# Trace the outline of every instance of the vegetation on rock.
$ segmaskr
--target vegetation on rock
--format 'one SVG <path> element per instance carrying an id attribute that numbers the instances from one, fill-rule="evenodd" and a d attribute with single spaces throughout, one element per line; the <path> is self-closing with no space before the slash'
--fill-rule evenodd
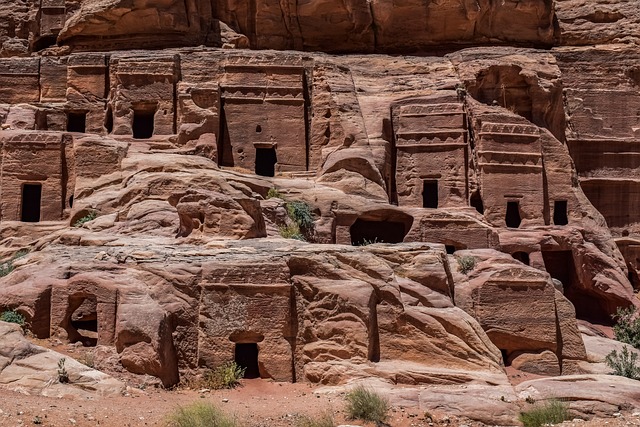
<path id="1" fill-rule="evenodd" d="M 629 308 L 618 308 L 617 313 L 612 317 L 617 321 L 613 329 L 614 333 L 615 339 L 621 342 L 629 344 L 635 348 L 640 349 L 640 317 L 636 317 L 636 309 L 631 307 Z"/>
<path id="2" fill-rule="evenodd" d="M 298 419 L 296 423 L 296 427 L 335 427 L 335 423 L 333 415 L 330 411 L 326 411 L 315 417 L 306 416 L 302 416 Z"/>
<path id="3" fill-rule="evenodd" d="M 239 385 L 239 380 L 244 377 L 245 369 L 241 367 L 234 362 L 228 362 L 212 370 L 207 370 L 203 375 L 203 386 L 212 389 L 228 389 L 233 388 Z"/>
<path id="4" fill-rule="evenodd" d="M 65 366 L 66 358 L 61 358 L 58 362 L 58 367 L 57 372 L 58 382 L 61 383 L 69 383 L 69 376 Z"/>
<path id="5" fill-rule="evenodd" d="M 179 408 L 167 418 L 166 427 L 238 427 L 236 420 L 225 413 L 213 404 L 205 402 L 198 402 L 186 407 Z"/>
<path id="6" fill-rule="evenodd" d="M 268 190 L 266 198 L 269 199 L 274 198 L 278 198 L 282 199 L 283 198 L 282 196 L 276 188 L 274 187 L 275 188 L 271 188 Z"/>
<path id="7" fill-rule="evenodd" d="M 74 224 L 74 227 L 81 227 L 86 223 L 91 221 L 97 218 L 97 212 L 93 211 L 95 212 L 91 212 L 77 220 Z"/>
<path id="8" fill-rule="evenodd" d="M 14 310 L 8 310 L 3 312 L 0 315 L 0 320 L 5 322 L 14 323 L 15 323 L 23 327 L 25 323 L 25 319 L 23 315 Z"/>
<path id="9" fill-rule="evenodd" d="M 456 257 L 457 262 L 458 266 L 458 271 L 466 275 L 467 274 L 475 268 L 476 262 L 475 258 L 471 256 L 463 256 L 461 257 Z"/>
<path id="10" fill-rule="evenodd" d="M 17 252 L 7 261 L 0 265 L 0 277 L 6 276 L 12 272 L 15 268 L 13 264 L 14 261 L 28 254 L 28 250 L 23 249 Z"/>
<path id="11" fill-rule="evenodd" d="M 637 363 L 638 355 L 635 351 L 629 351 L 625 345 L 619 353 L 615 349 L 607 355 L 605 359 L 606 364 L 613 370 L 613 374 L 616 375 L 625 377 L 636 380 L 640 380 L 640 368 Z"/>
<path id="12" fill-rule="evenodd" d="M 552 425 L 560 423 L 570 418 L 567 404 L 557 400 L 551 400 L 529 411 L 521 412 L 519 418 L 525 427 L 541 427 L 545 425 Z"/>
<path id="13" fill-rule="evenodd" d="M 389 410 L 389 404 L 387 400 L 376 393 L 362 386 L 357 386 L 346 395 L 347 404 L 346 407 L 347 416 L 351 419 L 359 419 L 365 421 L 370 421 L 378 423 L 383 422 L 387 419 L 387 414 Z"/>

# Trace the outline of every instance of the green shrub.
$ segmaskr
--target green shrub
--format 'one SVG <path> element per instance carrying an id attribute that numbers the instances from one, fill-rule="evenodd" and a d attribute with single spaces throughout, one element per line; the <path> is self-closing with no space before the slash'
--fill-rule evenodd
<path id="1" fill-rule="evenodd" d="M 279 227 L 279 232 L 281 237 L 289 239 L 294 239 L 302 241 L 306 240 L 304 236 L 301 232 L 298 224 L 294 223 L 288 225 Z"/>
<path id="2" fill-rule="evenodd" d="M 299 226 L 300 230 L 304 231 L 311 230 L 313 226 L 313 215 L 311 211 L 311 207 L 305 202 L 299 201 L 295 201 L 291 202 L 287 202 L 286 206 L 289 217 Z"/>
<path id="3" fill-rule="evenodd" d="M 546 425 L 551 425 L 561 423 L 566 420 L 570 419 L 568 407 L 565 403 L 557 400 L 551 400 L 529 411 L 521 412 L 519 418 L 525 427 L 540 427 Z"/>
<path id="4" fill-rule="evenodd" d="M 326 411 L 316 417 L 302 416 L 298 419 L 296 423 L 296 427 L 335 427 L 335 423 L 333 415 L 330 411 Z"/>
<path id="5" fill-rule="evenodd" d="M 24 326 L 25 322 L 25 320 L 24 316 L 14 310 L 9 310 L 2 312 L 0 315 L 0 320 L 2 321 L 11 323 L 15 323 L 21 326 Z"/>
<path id="6" fill-rule="evenodd" d="M 91 221 L 97 218 L 97 212 L 93 211 L 77 220 L 74 224 L 74 227 L 81 227 L 86 223 Z"/>
<path id="7" fill-rule="evenodd" d="M 471 256 L 461 256 L 463 257 L 458 257 L 456 258 L 458 266 L 458 271 L 466 275 L 467 274 L 475 268 L 476 262 L 475 258 Z"/>
<path id="8" fill-rule="evenodd" d="M 0 265 L 0 277 L 4 277 L 11 273 L 15 268 L 12 262 L 24 256 L 30 252 L 25 249 L 21 249 L 14 254 L 9 260 Z"/>
<path id="9" fill-rule="evenodd" d="M 388 401 L 376 393 L 362 386 L 357 386 L 346 395 L 347 404 L 346 407 L 347 416 L 352 419 L 357 419 L 379 423 L 386 420 L 389 407 Z"/>
<path id="10" fill-rule="evenodd" d="M 10 274 L 14 269 L 13 263 L 11 261 L 7 261 L 6 263 L 0 265 L 0 277 L 4 277 Z"/>
<path id="11" fill-rule="evenodd" d="M 270 188 L 267 193 L 267 199 L 274 198 L 278 198 L 282 199 L 283 198 L 282 196 L 276 188 Z"/>
<path id="12" fill-rule="evenodd" d="M 245 369 L 241 367 L 234 362 L 228 362 L 212 370 L 207 370 L 203 376 L 203 386 L 212 389 L 228 389 L 233 388 L 239 385 L 239 380 L 244 377 Z"/>
<path id="13" fill-rule="evenodd" d="M 635 308 L 630 307 L 628 308 L 618 308 L 616 314 L 612 316 L 616 321 L 614 328 L 614 335 L 616 340 L 629 344 L 635 348 L 640 349 L 640 318 L 634 318 L 636 312 Z"/>
<path id="14" fill-rule="evenodd" d="M 607 355 L 605 359 L 606 364 L 613 370 L 613 374 L 637 380 L 640 380 L 640 368 L 637 364 L 638 355 L 636 352 L 630 351 L 625 345 L 619 353 L 615 350 L 614 350 Z"/>
<path id="15" fill-rule="evenodd" d="M 213 404 L 205 402 L 198 402 L 188 406 L 179 408 L 170 415 L 166 423 L 166 427 L 237 427 L 238 425 L 235 419 L 227 415 Z"/>

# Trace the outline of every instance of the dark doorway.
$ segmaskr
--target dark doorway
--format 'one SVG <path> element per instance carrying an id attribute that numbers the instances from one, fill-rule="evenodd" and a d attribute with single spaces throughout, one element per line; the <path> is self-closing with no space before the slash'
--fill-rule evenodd
<path id="1" fill-rule="evenodd" d="M 258 348 L 257 343 L 236 343 L 235 348 L 235 361 L 240 367 L 245 368 L 244 378 L 259 378 L 260 376 L 258 364 Z"/>
<path id="2" fill-rule="evenodd" d="M 423 198 L 423 208 L 438 208 L 438 203 L 439 199 L 438 192 L 438 180 L 433 180 L 429 181 L 425 180 L 423 183 L 423 190 L 422 194 Z"/>
<path id="3" fill-rule="evenodd" d="M 134 110 L 134 114 L 132 126 L 133 136 L 134 139 L 148 139 L 153 136 L 154 128 L 154 122 L 155 110 L 146 110 L 148 109 L 140 110 Z"/>
<path id="4" fill-rule="evenodd" d="M 406 235 L 405 224 L 401 222 L 385 221 L 375 221 L 358 219 L 350 228 L 351 241 L 353 246 L 361 246 L 374 243 L 401 243 Z"/>
<path id="5" fill-rule="evenodd" d="M 454 254 L 456 250 L 456 247 L 452 245 L 445 245 L 446 253 L 449 254 Z"/>
<path id="6" fill-rule="evenodd" d="M 542 251 L 545 268 L 552 278 L 559 280 L 562 283 L 564 296 L 571 301 L 575 308 L 577 318 L 607 325 L 612 324 L 612 320 L 607 309 L 600 298 L 596 295 L 590 294 L 588 289 L 584 289 L 579 286 L 579 278 L 576 272 L 572 251 L 568 250 L 563 250 L 559 251 Z"/>
<path id="7" fill-rule="evenodd" d="M 41 184 L 24 184 L 22 190 L 21 222 L 39 222 L 41 213 L 41 200 L 42 188 Z"/>
<path id="8" fill-rule="evenodd" d="M 521 262 L 526 265 L 530 265 L 530 258 L 528 253 L 524 252 L 514 252 L 512 255 L 513 258 Z"/>
<path id="9" fill-rule="evenodd" d="M 553 220 L 555 225 L 568 225 L 567 206 L 567 201 L 556 200 L 554 203 L 554 213 Z"/>
<path id="10" fill-rule="evenodd" d="M 521 219 L 519 209 L 519 202 L 511 201 L 507 203 L 506 217 L 505 218 L 506 226 L 510 228 L 519 228 L 521 223 Z"/>
<path id="11" fill-rule="evenodd" d="M 272 177 L 275 175 L 275 165 L 277 161 L 276 150 L 275 148 L 256 148 L 255 174 L 263 176 Z"/>
<path id="12" fill-rule="evenodd" d="M 471 194 L 470 201 L 470 205 L 475 208 L 477 212 L 483 215 L 484 213 L 484 207 L 482 199 L 479 191 L 476 191 Z"/>
<path id="13" fill-rule="evenodd" d="M 85 133 L 86 129 L 86 120 L 87 112 L 67 112 L 67 131 L 72 132 Z"/>
<path id="14" fill-rule="evenodd" d="M 108 134 L 111 134 L 113 131 L 113 114 L 111 106 L 108 106 L 105 115 L 105 119 L 104 123 L 105 129 Z"/>
<path id="15" fill-rule="evenodd" d="M 510 362 L 508 365 L 508 351 L 504 349 L 500 349 L 503 362 L 505 367 L 510 366 Z"/>

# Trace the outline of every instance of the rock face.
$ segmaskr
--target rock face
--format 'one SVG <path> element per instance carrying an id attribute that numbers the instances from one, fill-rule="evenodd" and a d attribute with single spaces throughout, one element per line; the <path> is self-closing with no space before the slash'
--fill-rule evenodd
<path id="1" fill-rule="evenodd" d="M 91 398 L 98 396 L 118 395 L 126 390 L 124 384 L 105 374 L 90 368 L 72 359 L 66 358 L 60 354 L 32 344 L 25 338 L 20 327 L 14 324 L 0 322 L 0 334 L 2 345 L 0 349 L 0 387 L 26 394 L 37 394 L 45 396 L 73 398 Z M 68 376 L 69 383 L 61 383 L 58 378 L 59 368 L 58 362 L 64 358 L 64 368 Z"/>
<path id="2" fill-rule="evenodd" d="M 372 377 L 389 385 L 473 384 L 476 395 L 495 385 L 517 399 L 508 385 L 503 366 L 538 375 L 563 376 L 593 372 L 575 319 L 607 323 L 619 307 L 639 306 L 633 286 L 639 286 L 640 254 L 637 175 L 638 95 L 637 13 L 631 2 L 581 4 L 568 0 L 430 2 L 374 0 L 287 2 L 84 0 L 86 1 L 0 2 L 0 92 L 0 251 L 7 274 L 0 278 L 0 310 L 14 309 L 25 315 L 33 335 L 110 347 L 127 371 L 156 376 L 168 387 L 197 372 L 235 359 L 250 376 L 336 385 Z M 502 424 L 514 419 L 513 410 L 493 403 Z M 443 394 L 457 400 L 462 392 L 452 388 Z M 16 259 L 18 249 L 28 249 L 30 254 Z M 543 395 L 544 382 L 530 385 Z"/>

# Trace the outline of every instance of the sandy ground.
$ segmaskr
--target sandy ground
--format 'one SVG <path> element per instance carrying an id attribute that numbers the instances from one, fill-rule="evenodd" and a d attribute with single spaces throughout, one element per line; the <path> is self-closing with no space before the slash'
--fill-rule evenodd
<path id="1" fill-rule="evenodd" d="M 263 379 L 241 380 L 241 386 L 235 389 L 211 391 L 185 388 L 168 390 L 144 384 L 144 377 L 134 375 L 122 370 L 118 372 L 107 369 L 108 373 L 128 384 L 129 391 L 122 396 L 100 397 L 83 400 L 75 400 L 36 396 L 29 396 L 0 389 L 0 427 L 21 427 L 37 425 L 56 427 L 91 426 L 117 427 L 160 426 L 166 425 L 167 416 L 179 408 L 195 402 L 212 402 L 227 413 L 236 417 L 241 427 L 298 427 L 301 416 L 316 416 L 328 410 L 333 414 L 337 425 L 373 425 L 346 419 L 344 408 L 345 403 L 344 394 L 316 393 L 314 385 L 299 383 L 280 383 Z M 444 413 L 426 413 L 416 408 L 396 408 L 391 409 L 388 424 L 393 427 L 412 427 L 457 426 L 478 427 L 484 425 Z M 622 413 L 618 418 L 568 421 L 562 424 L 566 427 L 607 427 L 640 426 L 640 414 Z M 75 344 L 65 344 L 55 339 L 40 340 L 30 337 L 34 343 L 50 348 L 81 361 L 89 360 L 88 356 L 94 349 Z M 507 376 L 515 384 L 537 376 L 507 368 Z"/>
<path id="2" fill-rule="evenodd" d="M 35 396 L 27 396 L 12 392 L 0 390 L 0 427 L 20 427 L 36 425 L 38 418 L 43 426 L 96 426 L 113 427 L 164 426 L 167 415 L 177 408 L 197 401 L 212 402 L 230 414 L 235 414 L 242 427 L 295 427 L 301 414 L 315 415 L 327 410 L 333 411 L 337 424 L 368 425 L 352 421 L 344 422 L 344 395 L 322 395 L 314 393 L 312 385 L 279 383 L 257 379 L 242 381 L 243 386 L 236 389 L 201 393 L 194 390 L 184 390 L 170 391 L 158 389 L 136 390 L 122 396 L 81 400 L 73 400 Z M 433 414 L 435 420 L 429 420 L 415 408 L 393 408 L 388 424 L 394 427 L 461 426 L 476 427 L 482 425 L 442 414 Z M 569 421 L 561 425 L 568 427 L 602 427 L 640 426 L 640 414 L 621 414 L 619 418 Z"/>

